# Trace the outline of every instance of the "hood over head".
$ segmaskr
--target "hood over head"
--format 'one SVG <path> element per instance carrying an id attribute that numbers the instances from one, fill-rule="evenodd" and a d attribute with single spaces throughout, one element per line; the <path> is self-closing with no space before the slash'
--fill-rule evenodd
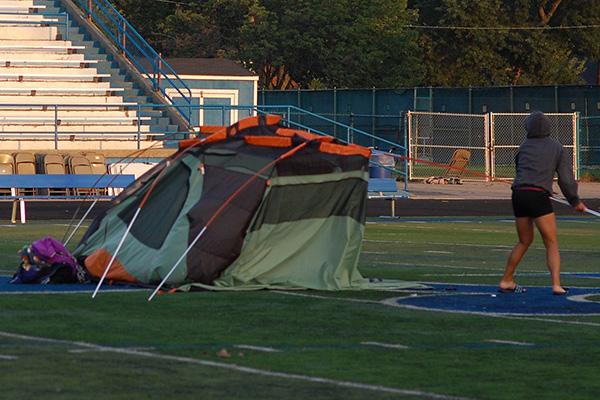
<path id="1" fill-rule="evenodd" d="M 527 132 L 527 138 L 537 138 L 546 137 L 550 135 L 552 126 L 550 120 L 543 112 L 539 111 L 534 111 L 524 120 L 524 126 Z"/>

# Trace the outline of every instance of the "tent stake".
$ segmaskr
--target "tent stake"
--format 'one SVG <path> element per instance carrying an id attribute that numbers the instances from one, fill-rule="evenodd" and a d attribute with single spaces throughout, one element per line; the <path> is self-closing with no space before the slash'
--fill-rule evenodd
<path id="1" fill-rule="evenodd" d="M 133 224 L 137 218 L 141 210 L 141 207 L 139 207 L 134 215 L 134 216 L 129 224 L 125 233 L 122 237 L 110 261 L 106 267 L 101 278 L 96 287 L 91 298 L 95 298 L 98 292 L 100 287 L 105 279 L 110 269 L 128 234 Z"/>

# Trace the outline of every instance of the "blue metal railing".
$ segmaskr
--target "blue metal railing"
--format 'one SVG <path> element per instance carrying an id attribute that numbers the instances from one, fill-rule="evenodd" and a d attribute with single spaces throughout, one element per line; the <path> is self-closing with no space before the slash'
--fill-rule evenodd
<path id="1" fill-rule="evenodd" d="M 64 28 L 64 39 L 69 41 L 69 14 L 64 12 L 62 13 L 42 13 L 28 14 L 17 12 L 2 12 L 3 20 L 0 21 L 0 25 L 14 25 L 37 26 L 56 26 Z M 5 16 L 14 16 L 32 15 L 44 17 L 40 20 L 31 20 L 15 18 L 13 19 L 6 18 Z M 64 21 L 56 21 L 48 20 L 45 18 L 64 18 Z"/>
<path id="2" fill-rule="evenodd" d="M 151 118 L 159 118 L 164 110 L 171 106 L 166 104 L 101 103 L 93 105 L 87 104 L 3 104 L 2 109 L 38 109 L 46 112 L 46 117 L 38 123 L 48 127 L 42 134 L 39 130 L 25 131 L 21 129 L 17 132 L 0 132 L 0 140 L 39 140 L 45 137 L 49 140 L 54 140 L 54 149 L 60 149 L 59 142 L 78 140 L 135 140 L 139 149 L 142 141 L 153 140 L 175 140 L 187 137 L 190 132 L 154 132 L 141 128 L 152 124 Z M 405 146 L 351 126 L 293 106 L 217 105 L 189 105 L 192 114 L 199 115 L 200 111 L 213 113 L 213 117 L 220 114 L 213 123 L 227 125 L 235 121 L 236 117 L 240 119 L 253 115 L 273 114 L 282 116 L 284 125 L 321 135 L 331 136 L 344 143 L 358 143 L 381 150 L 373 153 L 380 156 L 384 152 L 395 156 L 398 161 L 393 165 L 382 165 L 375 156 L 371 161 L 372 165 L 392 172 L 404 180 L 406 190 L 408 180 L 406 156 L 408 151 Z M 97 124 L 102 122 L 102 116 L 78 116 L 69 115 L 68 111 L 87 110 L 105 110 L 109 109 L 120 110 L 124 113 L 121 126 L 129 124 L 134 126 L 126 132 L 118 130 L 111 132 L 111 125 L 116 122 L 109 117 L 106 118 L 106 124 L 100 132 L 86 130 L 86 124 L 93 123 Z M 7 114 L 0 117 L 0 121 L 10 122 L 11 117 Z M 79 131 L 74 130 L 73 126 L 82 126 Z M 311 120 L 304 122 L 302 118 Z"/>
<path id="3" fill-rule="evenodd" d="M 138 71 L 150 81 L 154 90 L 160 92 L 185 119 L 189 123 L 191 119 L 192 92 L 186 84 L 160 55 L 115 8 L 108 0 L 76 0 L 87 15 L 88 20 L 95 23 L 119 50 L 135 67 Z M 177 97 L 177 103 L 173 98 Z"/>

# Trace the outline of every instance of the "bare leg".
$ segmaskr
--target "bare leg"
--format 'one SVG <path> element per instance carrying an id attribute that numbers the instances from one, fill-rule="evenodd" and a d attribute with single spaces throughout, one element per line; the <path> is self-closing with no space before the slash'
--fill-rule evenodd
<path id="1" fill-rule="evenodd" d="M 507 261 L 503 278 L 500 282 L 499 287 L 503 289 L 511 289 L 515 287 L 514 274 L 517 267 L 522 258 L 528 249 L 533 240 L 534 235 L 533 226 L 533 219 L 526 217 L 518 217 L 515 222 L 517 232 L 519 240 L 512 250 Z"/>
<path id="2" fill-rule="evenodd" d="M 541 234 L 546 250 L 546 256 L 547 266 L 551 276 L 552 284 L 552 289 L 554 293 L 564 293 L 565 291 L 562 287 L 560 281 L 560 257 L 558 245 L 555 213 L 551 213 L 537 218 L 534 220 L 537 227 Z"/>

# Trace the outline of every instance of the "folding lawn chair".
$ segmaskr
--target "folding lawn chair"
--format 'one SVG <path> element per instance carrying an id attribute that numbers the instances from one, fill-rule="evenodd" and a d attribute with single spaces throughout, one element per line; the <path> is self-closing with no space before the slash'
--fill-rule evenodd
<path id="1" fill-rule="evenodd" d="M 450 183 L 461 183 L 461 178 L 464 171 L 467 167 L 469 163 L 470 159 L 471 151 L 464 149 L 456 149 L 453 154 L 450 161 L 447 166 L 443 178 L 447 180 Z"/>
<path id="2" fill-rule="evenodd" d="M 12 175 L 14 172 L 14 160 L 12 154 L 0 154 L 0 174 L 5 175 Z M 11 195 L 11 188 L 0 188 L 0 194 L 7 195 Z"/>

